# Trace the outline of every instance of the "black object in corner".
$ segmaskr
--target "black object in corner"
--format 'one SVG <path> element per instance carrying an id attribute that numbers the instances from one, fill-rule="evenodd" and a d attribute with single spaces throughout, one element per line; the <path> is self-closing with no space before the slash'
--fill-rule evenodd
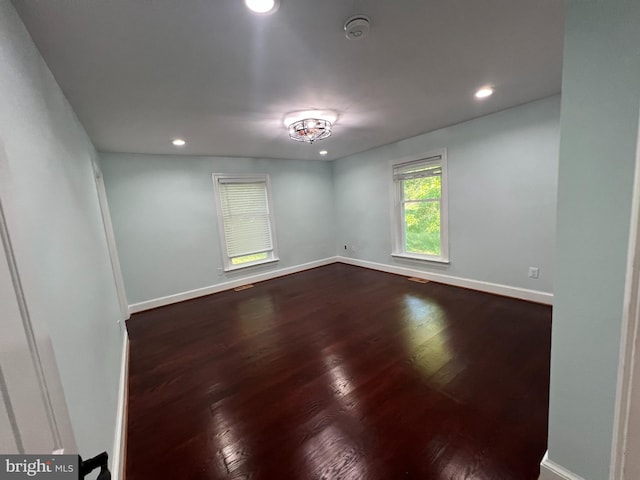
<path id="1" fill-rule="evenodd" d="M 100 471 L 96 480 L 111 480 L 111 474 L 108 469 L 108 455 L 105 451 L 96 456 L 87 460 L 83 460 L 82 457 L 79 457 L 80 463 L 80 474 L 79 478 L 84 479 L 89 473 L 100 467 Z"/>

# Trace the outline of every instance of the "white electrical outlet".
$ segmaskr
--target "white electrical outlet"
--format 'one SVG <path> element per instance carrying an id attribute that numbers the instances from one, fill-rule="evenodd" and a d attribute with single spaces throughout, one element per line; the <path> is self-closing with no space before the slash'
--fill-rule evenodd
<path id="1" fill-rule="evenodd" d="M 537 279 L 539 278 L 539 268 L 537 267 L 529 267 L 528 275 L 530 278 Z"/>

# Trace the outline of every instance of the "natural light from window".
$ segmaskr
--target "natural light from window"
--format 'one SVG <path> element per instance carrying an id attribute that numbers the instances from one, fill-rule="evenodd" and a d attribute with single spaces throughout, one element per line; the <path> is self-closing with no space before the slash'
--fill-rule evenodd
<path id="1" fill-rule="evenodd" d="M 441 176 L 412 179 L 403 181 L 404 220 L 405 230 L 405 252 L 441 256 L 440 200 L 441 196 Z"/>
<path id="2" fill-rule="evenodd" d="M 231 261 L 232 265 L 241 265 L 262 260 L 266 260 L 268 258 L 268 254 L 265 252 L 261 253 L 253 254 L 232 258 Z"/>

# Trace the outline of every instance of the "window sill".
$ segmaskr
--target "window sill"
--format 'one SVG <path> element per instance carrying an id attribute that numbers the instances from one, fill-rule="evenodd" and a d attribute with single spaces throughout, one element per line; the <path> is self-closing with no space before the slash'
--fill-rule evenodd
<path id="1" fill-rule="evenodd" d="M 270 258 L 268 259 L 239 265 L 235 265 L 229 266 L 224 268 L 224 272 L 232 272 L 243 269 L 272 263 L 278 262 L 280 258 Z"/>
<path id="2" fill-rule="evenodd" d="M 391 254 L 393 257 L 412 260 L 416 260 L 424 262 L 444 264 L 449 264 L 450 262 L 448 258 L 436 257 L 432 257 L 416 255 L 404 253 L 393 253 Z"/>

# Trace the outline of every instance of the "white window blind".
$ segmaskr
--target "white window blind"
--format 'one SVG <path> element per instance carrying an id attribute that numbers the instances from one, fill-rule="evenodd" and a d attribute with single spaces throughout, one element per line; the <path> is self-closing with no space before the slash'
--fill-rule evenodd
<path id="1" fill-rule="evenodd" d="M 401 164 L 393 167 L 393 177 L 394 181 L 398 181 L 429 177 L 442 175 L 442 156 L 437 156 Z"/>
<path id="2" fill-rule="evenodd" d="M 230 258 L 273 250 L 266 186 L 266 182 L 246 183 L 231 183 L 222 179 L 220 183 L 220 196 L 225 234 L 227 241 L 227 253 Z"/>
<path id="3" fill-rule="evenodd" d="M 216 191 L 222 245 L 225 256 L 226 270 L 277 260 L 273 228 L 274 223 L 273 214 L 270 208 L 269 182 L 267 175 L 253 176 L 244 176 L 222 175 L 214 174 L 214 184 Z"/>

